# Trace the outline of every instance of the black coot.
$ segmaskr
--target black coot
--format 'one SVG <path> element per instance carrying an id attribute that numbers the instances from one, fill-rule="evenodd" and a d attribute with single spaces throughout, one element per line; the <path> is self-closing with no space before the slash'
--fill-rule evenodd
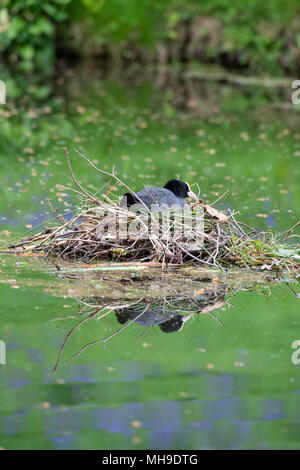
<path id="1" fill-rule="evenodd" d="M 158 205 L 160 207 L 168 207 L 177 206 L 184 207 L 186 204 L 185 198 L 190 197 L 197 200 L 197 197 L 191 190 L 188 183 L 175 179 L 171 179 L 162 187 L 156 187 L 150 186 L 136 193 L 125 193 L 120 202 L 121 207 L 129 207 L 135 204 L 141 204 L 140 199 L 148 207 L 154 204 Z"/>

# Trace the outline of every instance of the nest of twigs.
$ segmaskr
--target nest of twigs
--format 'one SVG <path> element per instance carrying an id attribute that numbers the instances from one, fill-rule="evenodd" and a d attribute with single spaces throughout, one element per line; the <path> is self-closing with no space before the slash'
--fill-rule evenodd
<path id="1" fill-rule="evenodd" d="M 111 196 L 103 195 L 99 198 L 92 195 L 80 185 L 73 174 L 67 149 L 64 149 L 70 173 L 81 201 L 81 206 L 71 220 L 67 221 L 61 216 L 57 217 L 60 223 L 53 227 L 46 227 L 40 232 L 9 247 L 18 248 L 33 252 L 41 252 L 48 256 L 52 255 L 68 260 L 78 260 L 88 262 L 96 260 L 108 260 L 134 262 L 156 261 L 161 263 L 182 265 L 188 263 L 220 267 L 233 266 L 266 269 L 278 269 L 295 268 L 300 266 L 299 246 L 289 244 L 287 249 L 286 242 L 292 238 L 294 229 L 300 222 L 286 232 L 277 235 L 259 232 L 245 224 L 237 221 L 233 212 L 226 214 L 201 201 L 197 203 L 188 205 L 189 212 L 188 216 L 189 224 L 188 235 L 183 231 L 183 220 L 171 211 L 161 210 L 159 216 L 155 218 L 153 231 L 153 214 L 145 205 L 137 212 L 120 206 L 119 201 Z M 116 176 L 114 172 L 109 173 L 99 169 L 86 157 L 77 151 L 95 170 L 114 179 L 114 181 L 127 190 L 134 192 Z M 165 217 L 166 212 L 170 212 L 169 218 L 170 222 L 167 230 L 160 224 L 162 213 Z M 106 225 L 109 220 L 114 220 L 117 230 L 113 231 Z M 194 220 L 200 213 L 202 214 L 202 224 L 193 224 Z M 133 226 L 137 229 L 134 232 L 129 228 Z M 213 205 L 221 200 L 219 198 Z"/>

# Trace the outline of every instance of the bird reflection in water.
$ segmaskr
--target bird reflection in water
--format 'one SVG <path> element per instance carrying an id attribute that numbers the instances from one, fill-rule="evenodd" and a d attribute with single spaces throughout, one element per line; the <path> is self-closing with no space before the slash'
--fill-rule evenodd
<path id="1" fill-rule="evenodd" d="M 120 324 L 125 324 L 129 321 L 132 321 L 142 326 L 150 327 L 156 325 L 165 333 L 169 333 L 179 331 L 183 328 L 184 324 L 192 315 L 192 313 L 184 315 L 177 314 L 172 312 L 162 310 L 148 307 L 146 311 L 145 310 L 141 316 L 142 309 L 138 309 L 132 308 L 116 310 L 115 315 L 117 319 Z"/>
<path id="2" fill-rule="evenodd" d="M 163 333 L 172 333 L 181 331 L 190 318 L 191 320 L 194 315 L 205 314 L 211 315 L 223 327 L 223 323 L 211 312 L 224 306 L 227 289 L 222 287 L 212 289 L 195 291 L 193 298 L 185 297 L 173 296 L 156 299 L 146 299 L 142 298 L 131 302 L 112 304 L 111 300 L 106 302 L 104 298 L 98 297 L 76 299 L 76 305 L 80 307 L 76 315 L 69 317 L 72 320 L 77 319 L 79 320 L 71 329 L 67 334 L 60 349 L 57 361 L 53 370 L 55 373 L 59 364 L 64 348 L 76 329 L 88 321 L 95 319 L 100 320 L 106 319 L 114 315 L 121 327 L 105 338 L 99 339 L 82 346 L 80 350 L 70 358 L 67 362 L 78 356 L 85 350 L 91 346 L 100 343 L 106 343 L 133 323 L 145 327 L 137 339 L 138 341 L 147 333 L 148 329 L 158 327 Z"/>

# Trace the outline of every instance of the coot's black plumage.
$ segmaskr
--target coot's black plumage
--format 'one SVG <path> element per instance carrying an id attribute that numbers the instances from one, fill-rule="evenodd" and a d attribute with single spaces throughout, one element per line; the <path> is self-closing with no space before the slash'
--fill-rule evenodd
<path id="1" fill-rule="evenodd" d="M 186 204 L 185 198 L 190 197 L 197 200 L 197 196 L 191 191 L 188 183 L 175 179 L 171 179 L 162 187 L 156 187 L 150 186 L 134 194 L 130 193 L 126 193 L 121 200 L 120 205 L 129 207 L 135 204 L 141 204 L 141 201 L 148 207 L 154 204 L 158 205 L 160 207 L 184 207 Z"/>

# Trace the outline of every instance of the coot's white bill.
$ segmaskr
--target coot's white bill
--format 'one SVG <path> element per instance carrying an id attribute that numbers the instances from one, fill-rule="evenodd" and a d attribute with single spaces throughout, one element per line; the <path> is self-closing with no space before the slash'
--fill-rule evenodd
<path id="1" fill-rule="evenodd" d="M 195 192 L 194 194 L 190 189 L 187 194 L 189 195 L 187 196 L 197 201 L 198 199 L 196 195 L 195 196 Z"/>

